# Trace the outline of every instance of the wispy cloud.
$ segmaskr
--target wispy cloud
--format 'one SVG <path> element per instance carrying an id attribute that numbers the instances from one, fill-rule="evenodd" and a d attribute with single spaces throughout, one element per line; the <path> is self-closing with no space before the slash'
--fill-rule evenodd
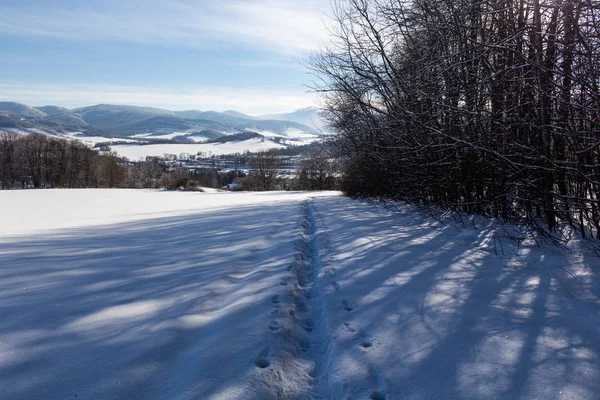
<path id="1" fill-rule="evenodd" d="M 233 48 L 243 46 L 286 55 L 303 55 L 319 46 L 326 33 L 323 23 L 324 14 L 329 8 L 329 0 L 203 0 L 182 0 L 160 1 L 156 0 L 104 1 L 95 0 L 68 7 L 55 1 L 51 6 L 34 4 L 17 6 L 0 5 L 0 33 L 13 35 L 40 36 L 73 40 L 114 40 L 131 42 L 213 47 L 217 45 Z"/>
<path id="2" fill-rule="evenodd" d="M 250 114 L 259 114 L 293 110 L 309 105 L 315 104 L 315 96 L 301 88 L 247 88 L 243 89 L 219 87 L 211 88 L 158 88 L 123 86 L 65 84 L 67 85 L 27 83 L 6 83 L 0 82 L 0 101 L 16 101 L 35 106 L 51 104 L 64 106 L 71 108 L 102 103 L 135 105 L 160 107 L 175 110 L 193 109 L 223 111 L 229 109 L 233 109 Z"/>

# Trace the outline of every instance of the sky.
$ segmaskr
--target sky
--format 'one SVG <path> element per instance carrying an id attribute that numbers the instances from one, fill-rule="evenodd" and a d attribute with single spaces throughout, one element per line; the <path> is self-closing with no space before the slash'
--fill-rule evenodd
<path id="1" fill-rule="evenodd" d="M 222 111 L 230 109 L 252 114 L 288 111 L 318 104 L 318 97 L 305 86 L 313 80 L 306 66 L 309 56 L 319 50 L 327 39 L 327 25 L 331 0 L 1 0 L 0 5 L 0 101 L 15 101 L 35 106 L 52 104 L 72 108 L 102 103 L 150 106 L 179 110 L 193 109 Z"/>

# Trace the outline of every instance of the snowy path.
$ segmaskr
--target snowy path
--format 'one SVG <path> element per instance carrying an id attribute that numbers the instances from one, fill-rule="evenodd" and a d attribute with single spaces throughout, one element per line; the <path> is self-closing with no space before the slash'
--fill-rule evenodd
<path id="1" fill-rule="evenodd" d="M 323 307 L 324 301 L 323 290 L 319 285 L 318 277 L 321 271 L 321 243 L 317 231 L 317 223 L 310 200 L 303 203 L 299 231 L 297 235 L 294 258 L 286 268 L 289 273 L 280 283 L 282 287 L 281 293 L 272 297 L 273 308 L 271 312 L 272 318 L 269 324 L 269 330 L 277 334 L 262 352 L 257 364 L 263 371 L 259 370 L 253 381 L 247 398 L 289 399 L 302 398 L 328 398 L 330 391 L 328 376 L 332 344 L 330 330 Z"/>
<path id="2" fill-rule="evenodd" d="M 523 248 L 500 257 L 484 245 L 485 236 L 428 225 L 423 218 L 407 210 L 398 212 L 328 193 L 175 193 L 117 190 L 41 191 L 0 192 L 0 399 L 318 399 L 600 399 L 600 303 L 594 290 L 581 282 L 597 282 L 598 259 L 579 254 L 569 255 L 554 249 Z M 580 276 L 559 282 L 554 267 L 575 271 Z"/>
<path id="3" fill-rule="evenodd" d="M 11 204 L 14 212 L 2 214 L 3 231 L 18 236 L 0 235 L 0 399 L 152 399 L 244 398 L 256 370 L 255 363 L 274 335 L 269 329 L 274 296 L 282 295 L 285 288 L 279 283 L 290 278 L 287 267 L 293 262 L 298 236 L 289 234 L 298 230 L 302 202 L 309 196 L 305 194 L 283 193 L 267 195 L 174 193 L 121 191 L 29 191 L 0 193 L 3 207 L 11 196 L 21 199 Z M 24 204 L 31 205 L 31 194 L 39 195 L 40 207 L 57 208 L 55 214 L 62 216 L 56 223 L 70 228 L 38 233 L 35 225 L 18 223 L 37 219 L 30 214 L 42 214 L 39 209 L 19 210 Z M 108 195 L 116 197 L 113 201 L 120 204 L 120 212 L 110 208 L 103 213 L 96 200 Z M 111 220 L 111 225 L 98 225 L 98 220 Z M 114 223 L 120 218 L 127 222 Z"/>

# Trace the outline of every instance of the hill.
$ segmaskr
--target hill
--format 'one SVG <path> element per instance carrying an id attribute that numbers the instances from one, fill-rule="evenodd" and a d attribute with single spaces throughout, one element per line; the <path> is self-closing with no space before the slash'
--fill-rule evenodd
<path id="1" fill-rule="evenodd" d="M 41 133 L 53 136 L 73 138 L 89 144 L 110 143 L 121 140 L 137 144 L 128 145 L 127 152 L 142 153 L 152 148 L 147 146 L 143 149 L 130 149 L 142 142 L 153 144 L 162 144 L 165 151 L 172 145 L 195 145 L 233 135 L 233 138 L 221 140 L 221 142 L 249 142 L 231 150 L 239 150 L 275 147 L 283 148 L 289 144 L 298 145 L 309 143 L 319 137 L 319 130 L 299 122 L 288 120 L 282 114 L 276 117 L 280 119 L 261 119 L 231 110 L 223 112 L 194 110 L 174 111 L 159 108 L 104 104 L 72 109 L 51 105 L 35 107 L 13 102 L 1 102 L 0 107 L 0 129 L 20 134 Z M 262 144 L 250 143 L 255 137 L 245 138 L 249 131 L 268 140 Z M 177 147 L 180 152 L 185 151 Z"/>
<path id="2" fill-rule="evenodd" d="M 32 107 L 20 103 L 12 102 L 0 102 L 0 111 L 3 111 L 19 115 L 23 117 L 30 118 L 43 118 L 47 116 L 44 112 Z"/>
<path id="3" fill-rule="evenodd" d="M 266 114 L 255 117 L 259 119 L 286 121 L 291 121 L 308 126 L 320 132 L 328 132 L 327 124 L 323 119 L 318 109 L 314 107 L 306 107 L 287 113 L 280 113 Z"/>

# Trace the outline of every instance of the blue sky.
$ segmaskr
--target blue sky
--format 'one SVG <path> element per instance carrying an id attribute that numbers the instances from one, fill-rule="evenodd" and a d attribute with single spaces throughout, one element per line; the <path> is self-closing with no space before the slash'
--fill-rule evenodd
<path id="1" fill-rule="evenodd" d="M 218 110 L 233 109 L 252 114 L 285 111 L 316 104 L 316 98 L 304 85 L 310 83 L 311 77 L 304 65 L 312 52 L 317 51 L 327 39 L 326 22 L 330 7 L 329 0 L 47 0 L 1 0 L 0 5 L 0 100 L 22 102 L 34 106 L 52 104 L 71 108 L 99 103 L 130 104 L 178 109 Z"/>

